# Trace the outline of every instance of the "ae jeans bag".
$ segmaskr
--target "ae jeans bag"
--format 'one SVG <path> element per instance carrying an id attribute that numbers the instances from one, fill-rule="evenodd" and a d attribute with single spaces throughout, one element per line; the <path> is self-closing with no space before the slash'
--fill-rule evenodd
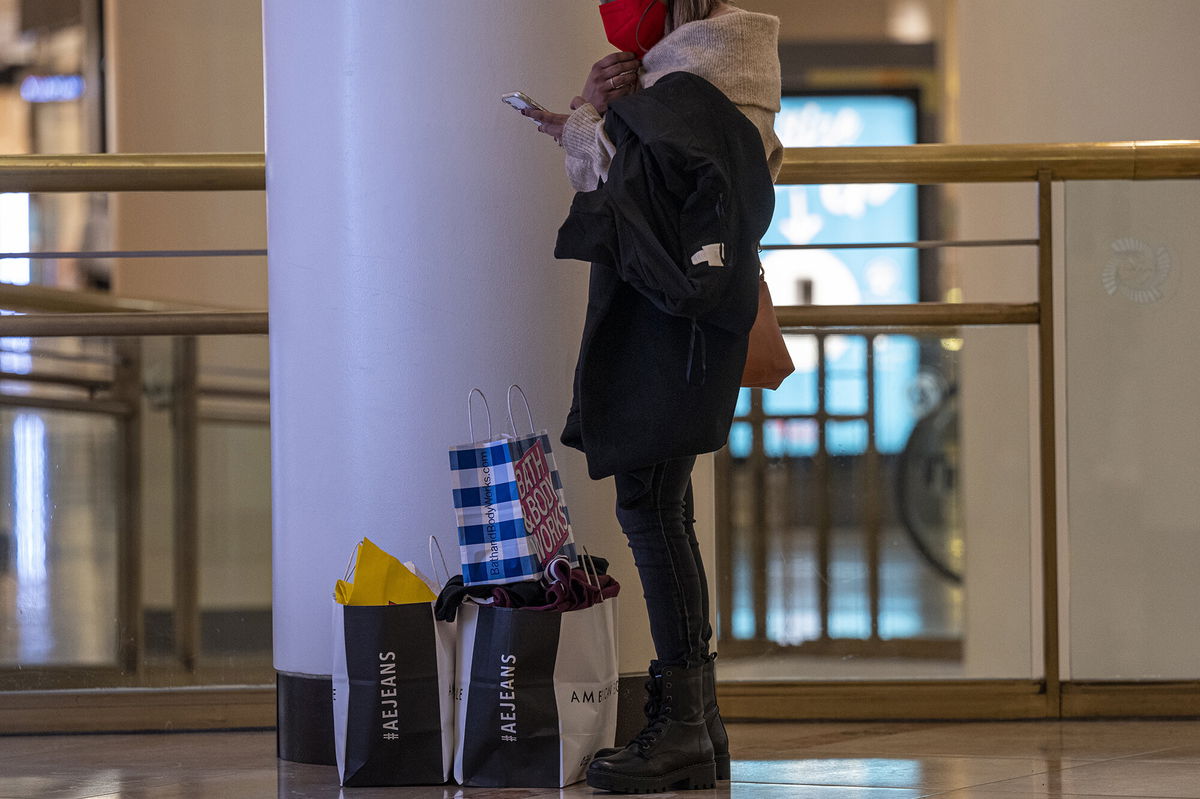
<path id="1" fill-rule="evenodd" d="M 583 609 L 564 612 L 526 610 L 464 604 L 459 613 L 456 740 L 454 778 L 462 785 L 500 787 L 561 787 L 582 780 L 595 751 L 613 745 L 616 730 L 618 686 L 616 639 L 616 599 L 608 599 Z"/>

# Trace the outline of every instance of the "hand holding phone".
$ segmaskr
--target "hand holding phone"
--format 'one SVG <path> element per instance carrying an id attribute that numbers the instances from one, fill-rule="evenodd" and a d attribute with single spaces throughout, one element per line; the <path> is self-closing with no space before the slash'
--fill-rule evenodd
<path id="1" fill-rule="evenodd" d="M 533 110 L 548 112 L 546 108 L 530 98 L 524 92 L 516 91 L 502 95 L 501 100 L 518 111 Z M 529 117 L 536 124 L 539 120 Z"/>
<path id="2" fill-rule="evenodd" d="M 539 131 L 551 137 L 561 146 L 564 127 L 570 115 L 555 113 L 534 101 L 521 91 L 507 93 L 501 97 L 502 101 L 517 110 L 536 124 Z"/>

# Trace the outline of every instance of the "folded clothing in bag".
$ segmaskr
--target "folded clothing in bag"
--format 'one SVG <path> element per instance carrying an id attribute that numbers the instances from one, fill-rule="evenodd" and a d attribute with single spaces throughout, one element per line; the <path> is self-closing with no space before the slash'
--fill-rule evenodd
<path id="1" fill-rule="evenodd" d="M 618 595 L 621 585 L 607 573 L 608 561 L 602 557 L 584 556 L 586 560 L 585 568 L 573 568 L 563 559 L 554 560 L 545 572 L 549 582 L 525 582 L 500 585 L 484 584 L 466 586 L 459 576 L 451 577 L 439 594 L 435 607 L 435 614 L 439 620 L 454 622 L 461 603 L 471 600 L 478 604 L 500 607 L 553 611 L 577 610 Z"/>

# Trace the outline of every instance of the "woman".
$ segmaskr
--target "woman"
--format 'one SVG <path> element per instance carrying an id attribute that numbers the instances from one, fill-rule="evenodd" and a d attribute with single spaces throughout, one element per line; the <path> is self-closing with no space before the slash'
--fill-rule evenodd
<path id="1" fill-rule="evenodd" d="M 599 751 L 588 770 L 589 785 L 622 793 L 708 787 L 729 775 L 728 741 L 716 704 L 707 583 L 694 528 L 691 473 L 697 455 L 720 448 L 727 438 L 757 300 L 757 243 L 769 223 L 782 148 L 771 127 L 779 107 L 778 19 L 711 0 L 610 0 L 599 7 L 610 43 L 622 49 L 596 62 L 570 115 L 526 111 L 565 148 L 568 175 L 578 194 L 560 234 L 556 255 L 593 261 L 588 311 L 575 382 L 575 398 L 562 441 L 586 452 L 592 478 L 615 477 L 618 519 L 632 549 L 644 591 L 657 658 L 649 667 L 647 726 L 624 748 Z"/>

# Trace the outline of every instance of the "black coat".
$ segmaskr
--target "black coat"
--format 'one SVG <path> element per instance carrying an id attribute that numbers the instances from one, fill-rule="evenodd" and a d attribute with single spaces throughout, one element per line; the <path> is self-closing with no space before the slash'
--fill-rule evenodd
<path id="1" fill-rule="evenodd" d="M 695 75 L 678 71 L 662 78 L 651 87 L 611 103 L 605 117 L 605 130 L 616 147 L 607 180 L 594 191 L 577 193 L 558 237 L 555 256 L 592 262 L 587 314 L 575 378 L 575 398 L 561 441 L 586 453 L 590 476 L 596 479 L 678 457 L 718 450 L 727 440 L 745 362 L 748 334 L 757 313 L 758 246 L 774 211 L 774 193 L 759 131 L 715 86 Z"/>

